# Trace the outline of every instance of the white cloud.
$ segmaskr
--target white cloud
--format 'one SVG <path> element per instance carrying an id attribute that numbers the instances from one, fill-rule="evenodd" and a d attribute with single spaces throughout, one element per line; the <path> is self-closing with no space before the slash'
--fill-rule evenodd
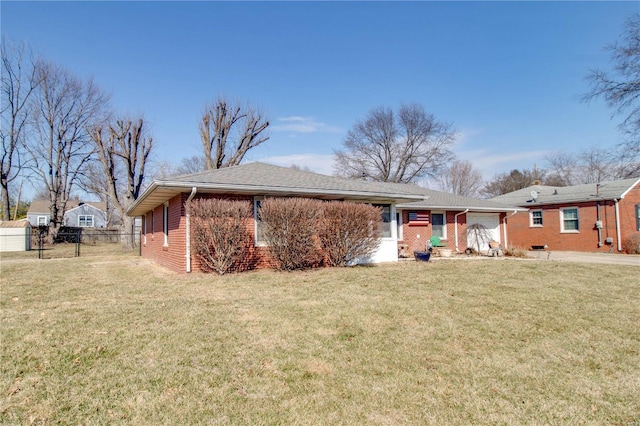
<path id="1" fill-rule="evenodd" d="M 258 160 L 259 161 L 285 167 L 289 167 L 293 165 L 303 168 L 307 168 L 314 172 L 329 175 L 333 175 L 334 155 L 325 155 L 306 153 L 295 154 L 280 156 L 265 157 Z"/>
<path id="2" fill-rule="evenodd" d="M 312 117 L 293 116 L 289 117 L 283 117 L 277 118 L 277 123 L 271 126 L 272 131 L 278 131 L 298 133 L 317 133 L 321 132 L 326 133 L 338 133 L 342 131 L 339 128 L 330 126 L 325 123 L 318 121 Z"/>

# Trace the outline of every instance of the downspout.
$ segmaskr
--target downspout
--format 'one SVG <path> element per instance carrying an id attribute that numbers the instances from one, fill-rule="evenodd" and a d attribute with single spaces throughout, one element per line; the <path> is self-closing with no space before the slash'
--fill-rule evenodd
<path id="1" fill-rule="evenodd" d="M 196 194 L 198 188 L 194 186 L 188 198 L 185 203 L 186 211 L 186 217 L 185 215 L 186 223 L 186 272 L 189 273 L 191 272 L 191 243 L 190 220 L 190 208 L 189 204 L 190 202 Z"/>
<path id="2" fill-rule="evenodd" d="M 511 217 L 515 215 L 519 211 L 515 210 L 514 210 L 512 214 L 509 216 L 504 215 L 506 216 L 503 219 L 504 239 L 504 248 L 506 249 L 508 248 L 507 231 L 506 221 L 508 217 Z"/>
<path id="3" fill-rule="evenodd" d="M 454 229 L 455 243 L 455 247 L 456 253 L 459 253 L 458 232 L 457 219 L 459 215 L 465 214 L 470 211 L 469 210 L 468 208 L 462 212 L 458 213 L 454 215 Z"/>
<path id="4" fill-rule="evenodd" d="M 596 204 L 597 214 L 597 218 L 596 225 L 598 236 L 598 247 L 602 247 L 603 246 L 602 237 L 602 224 L 600 210 L 600 202 L 599 200 Z M 606 209 L 606 205 L 605 203 L 605 207 Z"/>
<path id="5" fill-rule="evenodd" d="M 622 252 L 621 234 L 619 216 L 620 218 L 619 209 L 619 203 L 618 205 L 619 200 L 614 198 L 615 208 L 616 231 L 617 245 L 618 252 Z"/>

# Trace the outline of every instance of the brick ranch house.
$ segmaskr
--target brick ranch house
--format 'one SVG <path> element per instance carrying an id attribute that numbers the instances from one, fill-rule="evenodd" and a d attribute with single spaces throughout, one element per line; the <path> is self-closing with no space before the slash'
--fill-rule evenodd
<path id="1" fill-rule="evenodd" d="M 562 187 L 535 185 L 494 198 L 491 200 L 527 208 L 528 212 L 520 212 L 510 218 L 507 225 L 511 244 L 529 249 L 539 249 L 593 252 L 623 252 L 622 244 L 625 238 L 640 231 L 640 177 L 622 180 Z"/>
<path id="2" fill-rule="evenodd" d="M 412 185 L 378 183 L 334 177 L 256 162 L 211 171 L 154 181 L 127 211 L 128 216 L 142 216 L 142 256 L 153 260 L 177 272 L 192 272 L 200 269 L 191 247 L 190 220 L 186 206 L 191 199 L 219 197 L 252 201 L 254 208 L 254 218 L 250 226 L 255 239 L 257 222 L 255 214 L 263 197 L 305 197 L 326 200 L 337 200 L 369 203 L 383 208 L 383 237 L 378 251 L 369 259 L 372 263 L 398 261 L 398 233 L 407 234 L 403 241 L 411 240 L 412 230 L 423 227 L 421 239 L 428 238 L 431 226 L 423 223 L 414 229 L 408 220 L 398 226 L 402 216 L 409 217 L 409 212 L 419 208 L 409 203 L 417 202 L 424 203 L 431 197 L 434 201 L 447 196 L 442 194 Z M 465 235 L 464 218 L 454 217 L 455 213 L 466 210 L 455 207 L 446 211 L 446 232 L 456 233 L 453 224 L 457 220 L 460 235 Z M 492 214 L 502 215 L 505 211 L 513 212 L 514 208 L 495 203 L 466 199 L 481 210 L 486 207 Z M 264 265 L 267 257 L 264 243 L 256 240 L 251 255 L 257 258 L 256 266 Z M 406 211 L 397 209 L 398 203 L 411 209 Z M 438 212 L 443 203 L 437 202 Z M 423 250 L 425 245 L 420 242 L 420 246 Z M 419 204 L 420 209 L 427 204 Z M 451 196 L 450 201 L 456 198 Z"/>

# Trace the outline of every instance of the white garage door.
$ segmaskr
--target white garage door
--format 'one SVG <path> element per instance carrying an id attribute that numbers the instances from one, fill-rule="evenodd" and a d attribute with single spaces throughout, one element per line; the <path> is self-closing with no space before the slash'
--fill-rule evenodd
<path id="1" fill-rule="evenodd" d="M 476 249 L 480 248 L 480 252 L 487 252 L 489 241 L 501 241 L 500 237 L 499 214 L 491 213 L 467 213 L 467 245 Z M 472 226 L 476 224 L 480 226 Z"/>

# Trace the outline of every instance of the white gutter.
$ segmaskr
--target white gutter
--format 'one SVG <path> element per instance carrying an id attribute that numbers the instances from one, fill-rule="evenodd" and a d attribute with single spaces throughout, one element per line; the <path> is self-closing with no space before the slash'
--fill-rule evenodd
<path id="1" fill-rule="evenodd" d="M 454 228 L 455 244 L 455 248 L 456 252 L 459 252 L 458 236 L 458 232 L 457 219 L 459 215 L 465 214 L 469 211 L 468 207 L 467 209 L 461 212 L 454 215 Z"/>
<path id="2" fill-rule="evenodd" d="M 620 217 L 618 199 L 614 198 L 615 208 L 616 228 L 617 248 L 618 252 L 622 252 L 621 232 L 620 228 L 620 224 L 619 217 Z"/>
<path id="3" fill-rule="evenodd" d="M 503 219 L 504 239 L 504 247 L 505 249 L 508 248 L 507 232 L 507 228 L 506 221 L 508 217 L 511 217 L 518 213 L 518 210 L 513 210 L 513 213 L 509 216 L 505 216 Z"/>
<path id="4" fill-rule="evenodd" d="M 191 252 L 190 217 L 190 209 L 189 204 L 190 202 L 196 194 L 197 190 L 197 187 L 193 186 L 191 192 L 189 196 L 185 203 L 186 213 L 185 219 L 186 225 L 186 254 L 185 252 L 186 259 L 186 272 L 189 273 L 191 272 Z"/>

